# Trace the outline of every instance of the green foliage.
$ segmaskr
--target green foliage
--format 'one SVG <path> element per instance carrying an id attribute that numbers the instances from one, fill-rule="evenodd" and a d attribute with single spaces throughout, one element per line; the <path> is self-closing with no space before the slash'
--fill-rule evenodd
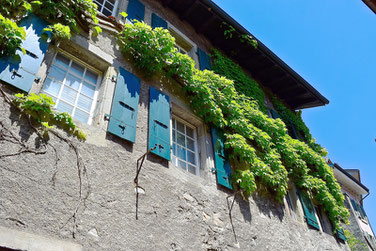
<path id="1" fill-rule="evenodd" d="M 2 0 L 0 6 L 0 14 L 4 16 L 14 20 L 18 20 L 24 16 L 26 12 L 28 12 L 32 11 L 32 7 L 35 6 L 39 5 L 40 3 L 39 1 L 35 1 L 17 0 Z"/>
<path id="2" fill-rule="evenodd" d="M 50 25 L 42 31 L 49 32 L 51 32 L 56 40 L 70 40 L 71 36 L 71 31 L 69 27 L 70 26 L 63 25 L 59 23 L 57 23 L 53 25 Z"/>
<path id="3" fill-rule="evenodd" d="M 189 57 L 176 52 L 174 39 L 165 29 L 159 28 L 154 29 L 142 22 L 135 21 L 135 24 L 127 24 L 119 36 L 119 42 L 122 52 L 127 56 L 131 56 L 135 66 L 149 74 L 161 74 L 165 72 L 185 83 L 184 90 L 194 112 L 208 123 L 222 129 L 226 133 L 225 148 L 230 157 L 233 169 L 235 169 L 234 178 L 239 187 L 248 195 L 255 191 L 257 184 L 263 186 L 280 201 L 286 195 L 288 179 L 293 180 L 298 187 L 309 191 L 318 204 L 323 205 L 335 227 L 339 229 L 341 220 L 346 222 L 348 215 L 348 210 L 343 206 L 344 197 L 331 169 L 320 155 L 304 142 L 293 139 L 289 136 L 285 123 L 280 119 L 274 120 L 266 115 L 264 104 L 264 94 L 258 84 L 244 73 L 240 67 L 216 51 L 214 53 L 214 69 L 222 75 L 207 70 L 201 71 L 194 69 L 194 62 Z"/>
<path id="4" fill-rule="evenodd" d="M 25 38 L 26 34 L 24 29 L 17 26 L 17 24 L 13 22 L 9 19 L 4 17 L 0 14 L 0 57 L 7 56 L 15 55 L 16 51 L 22 48 L 21 47 L 22 42 Z"/>
<path id="5" fill-rule="evenodd" d="M 235 28 L 231 25 L 227 24 L 226 22 L 222 22 L 221 27 L 224 28 L 225 28 L 224 33 L 224 35 L 226 39 L 230 39 L 234 37 L 235 34 L 239 39 L 240 42 L 245 43 L 246 43 L 256 49 L 258 45 L 258 42 L 252 36 L 238 33 Z"/>
<path id="6" fill-rule="evenodd" d="M 352 251 L 357 251 L 362 250 L 367 251 L 369 250 L 366 244 L 360 242 L 360 240 L 355 237 L 348 229 L 344 230 L 345 238 L 346 236 L 347 243 Z"/>
<path id="7" fill-rule="evenodd" d="M 68 113 L 58 113 L 52 109 L 55 104 L 52 99 L 52 98 L 42 93 L 38 95 L 34 93 L 27 95 L 19 93 L 15 95 L 14 103 L 21 111 L 29 116 L 34 120 L 40 125 L 42 130 L 47 134 L 49 130 L 56 126 L 62 129 L 78 138 L 82 140 L 86 140 L 86 135 L 81 129 L 76 126 L 71 117 Z"/>

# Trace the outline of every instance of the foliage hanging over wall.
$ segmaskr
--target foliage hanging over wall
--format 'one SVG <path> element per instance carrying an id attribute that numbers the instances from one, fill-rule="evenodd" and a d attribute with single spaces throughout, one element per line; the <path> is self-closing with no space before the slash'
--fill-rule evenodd
<path id="1" fill-rule="evenodd" d="M 0 14 L 0 57 L 7 56 L 15 55 L 15 54 L 17 50 L 21 50 L 21 46 L 22 42 L 25 38 L 26 35 L 24 29 L 17 26 L 18 25 L 9 19 L 4 17 Z"/>
<path id="2" fill-rule="evenodd" d="M 134 20 L 134 24 L 127 24 L 124 30 L 119 35 L 119 44 L 124 55 L 133 57 L 134 65 L 141 70 L 152 74 L 157 73 L 162 74 L 166 72 L 171 76 L 178 77 L 185 85 L 184 89 L 194 111 L 206 122 L 222 129 L 225 133 L 226 139 L 225 146 L 232 159 L 232 167 L 236 170 L 235 179 L 241 189 L 249 195 L 256 189 L 256 184 L 262 185 L 280 201 L 286 195 L 288 180 L 288 176 L 300 188 L 307 189 L 317 203 L 323 205 L 336 228 L 340 228 L 340 221 L 347 221 L 348 211 L 343 205 L 344 197 L 331 169 L 320 155 L 304 142 L 293 139 L 289 136 L 285 125 L 280 119 L 275 120 L 268 117 L 265 113 L 262 91 L 254 81 L 242 74 L 238 77 L 239 69 L 234 63 L 231 68 L 231 78 L 227 78 L 208 70 L 202 71 L 196 70 L 192 59 L 177 52 L 174 46 L 175 40 L 166 30 L 159 28 L 153 29 L 145 23 Z M 227 69 L 216 67 L 225 75 Z M 251 90 L 247 88 L 247 84 L 251 85 Z M 241 94 L 237 91 L 236 87 L 240 89 Z"/>

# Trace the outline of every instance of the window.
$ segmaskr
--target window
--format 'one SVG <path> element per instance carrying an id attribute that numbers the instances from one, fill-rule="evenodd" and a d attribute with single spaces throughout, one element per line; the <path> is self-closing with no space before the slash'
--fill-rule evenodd
<path id="1" fill-rule="evenodd" d="M 105 15 L 106 16 L 113 16 L 115 12 L 117 4 L 117 0 L 94 0 L 94 3 L 97 4 L 98 8 L 98 11 Z"/>
<path id="2" fill-rule="evenodd" d="M 172 156 L 173 154 L 172 161 L 174 165 L 183 169 L 195 175 L 199 175 L 199 170 L 197 148 L 197 139 L 196 128 L 181 120 L 173 116 L 172 121 Z"/>
<path id="3" fill-rule="evenodd" d="M 52 97 L 52 98 L 56 104 L 55 108 L 61 112 L 66 112 L 72 115 L 72 117 L 85 123 L 91 124 L 96 96 L 96 90 L 99 82 L 99 78 L 98 74 L 84 66 L 66 57 L 61 54 L 57 54 L 50 69 L 44 84 L 42 91 Z"/>
<path id="4" fill-rule="evenodd" d="M 171 34 L 175 39 L 175 47 L 179 53 L 186 54 L 189 56 L 189 53 L 192 49 L 193 48 L 192 44 L 185 39 L 182 34 L 181 34 L 171 27 L 169 27 L 169 30 Z"/>
<path id="5" fill-rule="evenodd" d="M 286 196 L 286 200 L 288 205 L 291 216 L 294 219 L 296 219 L 296 215 L 295 208 L 292 201 L 291 195 L 291 191 L 290 191 L 288 192 L 287 192 Z"/>
<path id="6" fill-rule="evenodd" d="M 187 54 L 187 50 L 186 52 L 182 47 L 177 44 L 175 44 L 175 48 L 178 50 L 176 51 L 183 54 Z"/>

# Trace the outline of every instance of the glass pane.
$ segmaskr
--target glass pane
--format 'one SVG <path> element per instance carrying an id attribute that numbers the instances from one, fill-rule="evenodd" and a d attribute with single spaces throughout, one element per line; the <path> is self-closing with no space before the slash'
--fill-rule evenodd
<path id="1" fill-rule="evenodd" d="M 74 115 L 74 119 L 75 118 L 85 123 L 88 123 L 89 115 L 89 114 L 78 109 L 77 108 Z"/>
<path id="2" fill-rule="evenodd" d="M 71 74 L 68 74 L 68 75 L 65 82 L 66 85 L 76 90 L 78 90 L 81 82 L 81 79 Z"/>
<path id="3" fill-rule="evenodd" d="M 66 72 L 67 71 L 55 65 L 54 64 L 51 68 L 49 73 L 48 76 L 50 76 L 56 79 L 57 80 L 62 82 L 64 80 Z"/>
<path id="4" fill-rule="evenodd" d="M 70 72 L 72 72 L 76 74 L 81 77 L 83 76 L 84 71 L 84 67 L 81 66 L 74 62 L 73 62 L 70 69 Z"/>
<path id="5" fill-rule="evenodd" d="M 77 106 L 78 107 L 88 112 L 90 112 L 92 103 L 92 99 L 89 98 L 85 96 L 81 95 L 79 95 Z"/>
<path id="6" fill-rule="evenodd" d="M 184 134 L 185 133 L 184 126 L 183 124 L 177 121 L 177 130 L 183 133 Z"/>
<path id="7" fill-rule="evenodd" d="M 195 151 L 195 147 L 194 142 L 192 139 L 188 138 L 187 139 L 187 148 L 193 151 Z"/>
<path id="8" fill-rule="evenodd" d="M 189 165 L 188 166 L 188 171 L 191 173 L 196 175 L 196 167 Z"/>
<path id="9" fill-rule="evenodd" d="M 188 162 L 192 164 L 196 165 L 196 163 L 195 154 L 192 152 L 188 151 Z"/>
<path id="10" fill-rule="evenodd" d="M 176 131 L 174 130 L 172 130 L 173 142 L 176 142 Z"/>
<path id="11" fill-rule="evenodd" d="M 114 5 L 116 0 L 106 0 L 109 2 L 113 4 Z"/>
<path id="12" fill-rule="evenodd" d="M 88 70 L 87 69 L 85 76 L 85 80 L 86 80 L 91 83 L 95 85 L 97 84 L 97 74 Z"/>
<path id="13" fill-rule="evenodd" d="M 177 148 L 177 157 L 183 160 L 186 160 L 186 150 L 178 145 Z"/>
<path id="14" fill-rule="evenodd" d="M 186 132 L 187 136 L 192 137 L 190 138 L 194 138 L 194 130 L 191 128 L 187 126 L 186 128 Z"/>
<path id="15" fill-rule="evenodd" d="M 112 14 L 112 12 L 104 8 L 102 12 L 102 14 L 104 14 L 106 16 L 111 16 Z"/>
<path id="16" fill-rule="evenodd" d="M 111 11 L 113 10 L 113 6 L 108 0 L 105 4 L 105 7 Z"/>
<path id="17" fill-rule="evenodd" d="M 184 169 L 185 171 L 187 168 L 187 164 L 184 162 L 180 160 L 178 162 L 178 167 L 180 167 Z"/>
<path id="18" fill-rule="evenodd" d="M 103 4 L 103 0 L 94 0 L 95 3 L 99 4 Z"/>
<path id="19" fill-rule="evenodd" d="M 55 59 L 55 62 L 62 66 L 66 68 L 68 68 L 70 60 L 60 54 L 58 54 Z"/>
<path id="20" fill-rule="evenodd" d="M 49 78 L 47 78 L 45 82 L 43 87 L 43 91 L 47 92 L 52 95 L 57 96 L 60 90 L 61 84 L 59 82 L 55 82 L 53 81 Z"/>
<path id="21" fill-rule="evenodd" d="M 86 82 L 84 82 L 82 86 L 81 93 L 82 93 L 88 96 L 93 98 L 94 96 L 95 90 L 95 86 L 92 85 Z"/>
<path id="22" fill-rule="evenodd" d="M 185 136 L 182 134 L 178 132 L 177 135 L 177 143 L 183 146 L 185 146 Z"/>
<path id="23" fill-rule="evenodd" d="M 176 155 L 176 144 L 173 144 L 172 148 L 173 152 L 173 155 L 177 156 Z"/>
<path id="24" fill-rule="evenodd" d="M 172 128 L 175 129 L 175 119 L 172 119 Z"/>
<path id="25" fill-rule="evenodd" d="M 74 104 L 75 103 L 76 95 L 77 97 L 77 92 L 75 90 L 65 87 L 64 86 L 61 96 L 61 98 L 66 101 L 70 103 L 70 104 Z"/>
<path id="26" fill-rule="evenodd" d="M 74 107 L 62 101 L 60 101 L 56 108 L 58 111 L 62 112 L 66 112 L 70 114 L 72 113 L 73 108 Z"/>

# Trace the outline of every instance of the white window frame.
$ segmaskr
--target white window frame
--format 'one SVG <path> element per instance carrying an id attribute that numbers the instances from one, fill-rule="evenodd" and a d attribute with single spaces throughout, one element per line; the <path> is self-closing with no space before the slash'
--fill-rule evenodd
<path id="1" fill-rule="evenodd" d="M 199 158 L 199 154 L 198 139 L 197 132 L 198 128 L 185 120 L 175 115 L 172 115 L 170 122 L 171 131 L 170 129 L 171 145 L 171 157 L 172 155 L 171 161 L 173 165 L 177 168 L 181 170 L 183 170 L 182 168 L 178 166 L 178 160 L 180 160 L 186 163 L 189 165 L 195 166 L 196 170 L 195 174 L 190 173 L 187 166 L 186 172 L 196 176 L 200 176 L 201 174 Z M 187 160 L 183 160 L 179 158 L 173 154 L 173 129 L 174 131 L 175 130 L 175 134 L 177 131 L 177 127 L 175 123 L 175 129 L 174 129 L 173 128 L 173 120 L 178 121 L 184 125 L 186 128 L 187 126 L 192 129 L 193 129 L 193 134 L 194 138 L 193 138 L 195 146 L 195 157 L 196 165 L 194 165 L 188 162 L 188 151 L 190 151 L 186 146 L 184 147 L 187 152 Z M 186 139 L 187 137 L 186 131 L 184 135 Z M 192 138 L 188 136 L 188 137 L 192 139 Z"/>
<path id="2" fill-rule="evenodd" d="M 115 16 L 115 12 L 117 9 L 119 0 L 115 0 L 115 2 L 113 6 L 113 10 L 111 11 L 111 15 L 109 16 Z M 110 10 L 106 7 L 105 7 L 105 3 L 109 1 L 107 0 L 103 0 L 103 4 L 101 4 L 101 6 L 100 10 L 96 10 L 99 12 L 103 14 L 104 15 L 106 15 L 102 12 L 104 8 L 106 8 L 109 12 Z M 93 2 L 99 6 L 98 3 L 95 2 L 95 0 Z M 111 5 L 113 4 L 111 3 L 110 3 Z"/>
<path id="3" fill-rule="evenodd" d="M 287 204 L 290 214 L 290 216 L 295 220 L 297 220 L 296 209 L 294 206 L 293 199 L 291 195 L 291 193 L 294 191 L 290 190 L 288 192 L 287 190 L 286 199 Z"/>
<path id="4" fill-rule="evenodd" d="M 69 73 L 79 78 L 75 73 L 69 71 L 69 70 L 73 62 L 78 64 L 83 67 L 84 67 L 84 71 L 83 76 L 85 76 L 86 72 L 88 69 L 96 73 L 98 77 L 97 78 L 97 83 L 96 83 L 93 97 L 93 101 L 90 109 L 89 116 L 87 124 L 91 125 L 93 120 L 94 112 L 96 105 L 99 89 L 100 84 L 102 80 L 102 73 L 98 70 L 72 55 L 60 49 L 55 54 L 52 62 L 49 68 L 42 87 L 41 92 L 45 93 L 50 96 L 56 98 L 54 109 L 55 110 L 61 99 L 62 92 L 64 87 L 71 88 L 65 84 L 66 78 Z M 70 60 L 68 68 L 65 74 L 63 82 L 57 81 L 62 85 L 57 96 L 48 93 L 43 90 L 44 85 L 47 79 L 48 78 L 55 79 L 49 75 L 49 71 L 55 63 L 55 60 L 58 54 L 60 54 Z M 73 109 L 71 115 L 73 119 L 77 121 L 83 122 L 77 119 L 73 118 L 73 115 L 76 110 L 79 96 L 81 94 L 82 84 L 80 82 L 80 86 L 77 92 L 77 96 L 73 105 Z M 65 68 L 66 67 L 56 64 L 57 66 Z M 84 77 L 79 77 L 82 79 Z"/>

